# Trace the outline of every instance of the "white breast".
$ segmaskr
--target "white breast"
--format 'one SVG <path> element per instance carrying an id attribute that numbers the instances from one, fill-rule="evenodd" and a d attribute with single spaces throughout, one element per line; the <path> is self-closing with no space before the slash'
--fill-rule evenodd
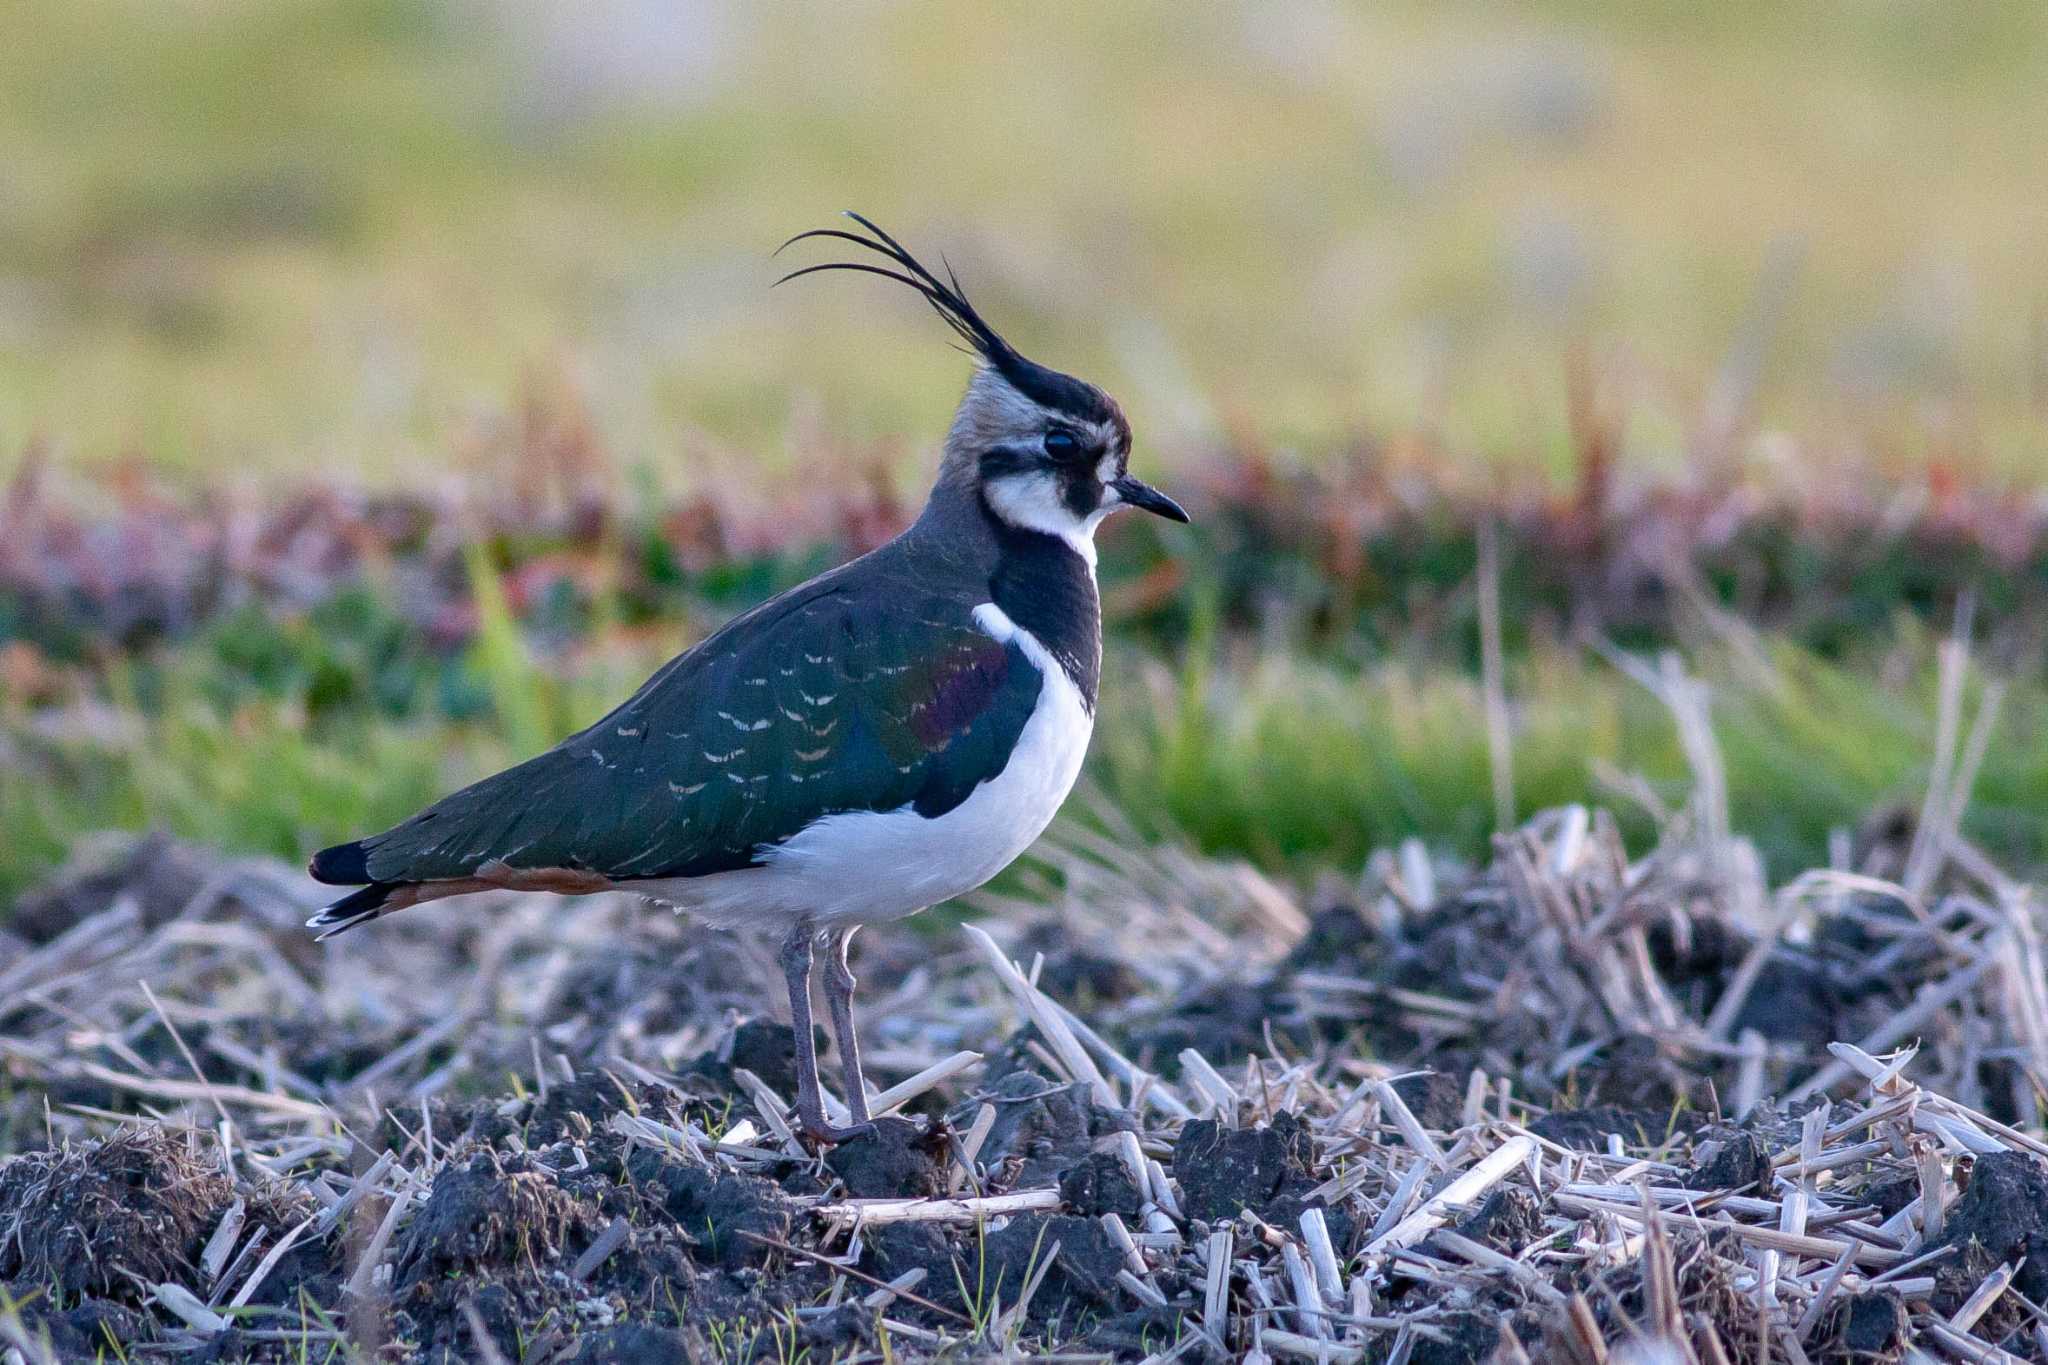
<path id="1" fill-rule="evenodd" d="M 696 878 L 634 883 L 632 889 L 691 911 L 720 927 L 756 926 L 779 929 L 806 915 L 824 923 L 901 918 L 982 886 L 1029 847 L 1049 824 L 1078 777 L 1092 731 L 1093 717 L 1074 683 L 1041 643 L 990 602 L 975 608 L 974 619 L 993 639 L 1016 643 L 1043 678 L 1040 696 L 1005 767 L 945 815 L 928 819 L 907 806 L 889 812 L 850 812 L 827 816 L 780 845 L 763 850 L 764 866 Z"/>

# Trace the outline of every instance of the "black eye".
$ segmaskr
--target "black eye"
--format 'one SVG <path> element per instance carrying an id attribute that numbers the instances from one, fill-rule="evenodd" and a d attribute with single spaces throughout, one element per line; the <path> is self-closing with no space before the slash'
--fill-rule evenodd
<path id="1" fill-rule="evenodd" d="M 1062 430 L 1056 430 L 1047 433 L 1042 444 L 1046 454 L 1056 459 L 1067 459 L 1076 456 L 1080 450 L 1080 444 L 1076 437 L 1070 433 Z"/>

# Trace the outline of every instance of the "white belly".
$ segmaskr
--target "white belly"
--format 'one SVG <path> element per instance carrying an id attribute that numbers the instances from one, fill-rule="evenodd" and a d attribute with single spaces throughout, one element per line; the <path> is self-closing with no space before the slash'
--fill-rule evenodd
<path id="1" fill-rule="evenodd" d="M 1003 771 L 977 786 L 959 806 L 936 818 L 923 817 L 907 806 L 888 812 L 846 812 L 825 817 L 782 844 L 763 850 L 763 866 L 693 878 L 634 883 L 631 889 L 700 916 L 716 926 L 782 929 L 804 916 L 824 923 L 881 921 L 906 916 L 982 886 L 1028 848 L 1049 824 L 1078 777 L 1092 731 L 1092 716 L 1073 681 L 1038 641 L 991 604 L 985 604 L 974 612 L 977 623 L 1000 641 L 1014 639 L 1044 679 L 1038 700 Z"/>

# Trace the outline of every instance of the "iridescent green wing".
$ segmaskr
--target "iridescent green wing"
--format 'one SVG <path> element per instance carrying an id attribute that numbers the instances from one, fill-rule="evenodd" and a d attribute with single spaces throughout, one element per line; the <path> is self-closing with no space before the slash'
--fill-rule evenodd
<path id="1" fill-rule="evenodd" d="M 814 591 L 743 618 L 667 666 L 620 708 L 550 752 L 459 792 L 363 847 L 370 877 L 384 882 L 463 878 L 493 859 L 516 869 L 571 868 L 622 880 L 696 876 L 753 865 L 763 848 L 782 842 L 826 814 L 910 808 L 926 818 L 943 815 L 1003 768 L 1039 698 L 1043 678 L 1014 643 L 997 642 L 975 624 L 968 602 L 885 582 L 895 591 Z"/>

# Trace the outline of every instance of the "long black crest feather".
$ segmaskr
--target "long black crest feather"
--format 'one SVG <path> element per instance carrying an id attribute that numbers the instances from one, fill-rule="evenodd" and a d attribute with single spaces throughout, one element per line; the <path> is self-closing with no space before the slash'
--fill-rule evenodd
<path id="1" fill-rule="evenodd" d="M 834 261 L 793 270 L 774 281 L 778 285 L 813 273 L 841 270 L 872 274 L 901 283 L 919 292 L 942 319 L 985 360 L 1007 374 L 1022 358 L 986 321 L 967 298 L 949 266 L 943 281 L 890 235 L 862 214 L 849 210 L 844 214 L 873 236 L 831 228 L 815 229 L 794 235 L 777 248 L 777 255 L 799 241 L 818 239 L 841 240 L 879 254 L 903 269 L 899 271 L 864 262 Z"/>
<path id="2" fill-rule="evenodd" d="M 817 227 L 797 234 L 776 249 L 776 257 L 801 242 L 821 237 L 848 242 L 904 268 L 901 272 L 852 260 L 835 260 L 785 273 L 776 284 L 825 270 L 851 270 L 880 276 L 915 289 L 941 318 L 986 361 L 1008 375 L 1023 359 L 969 301 L 950 265 L 946 267 L 946 279 L 938 278 L 899 241 L 850 208 L 845 215 L 872 233 L 869 238 L 834 227 Z"/>
<path id="3" fill-rule="evenodd" d="M 830 227 L 798 233 L 777 247 L 776 256 L 798 242 L 820 239 L 844 242 L 872 252 L 891 263 L 887 266 L 864 261 L 831 261 L 790 271 L 774 282 L 778 285 L 804 276 L 829 271 L 849 271 L 879 276 L 915 289 L 958 336 L 1006 380 L 1035 401 L 1085 418 L 1122 420 L 1120 413 L 1099 390 L 1074 378 L 1038 364 L 1022 356 L 978 312 L 967 297 L 950 265 L 941 258 L 946 278 L 940 278 L 883 229 L 859 213 L 847 209 L 845 216 L 860 226 L 867 235 Z"/>

